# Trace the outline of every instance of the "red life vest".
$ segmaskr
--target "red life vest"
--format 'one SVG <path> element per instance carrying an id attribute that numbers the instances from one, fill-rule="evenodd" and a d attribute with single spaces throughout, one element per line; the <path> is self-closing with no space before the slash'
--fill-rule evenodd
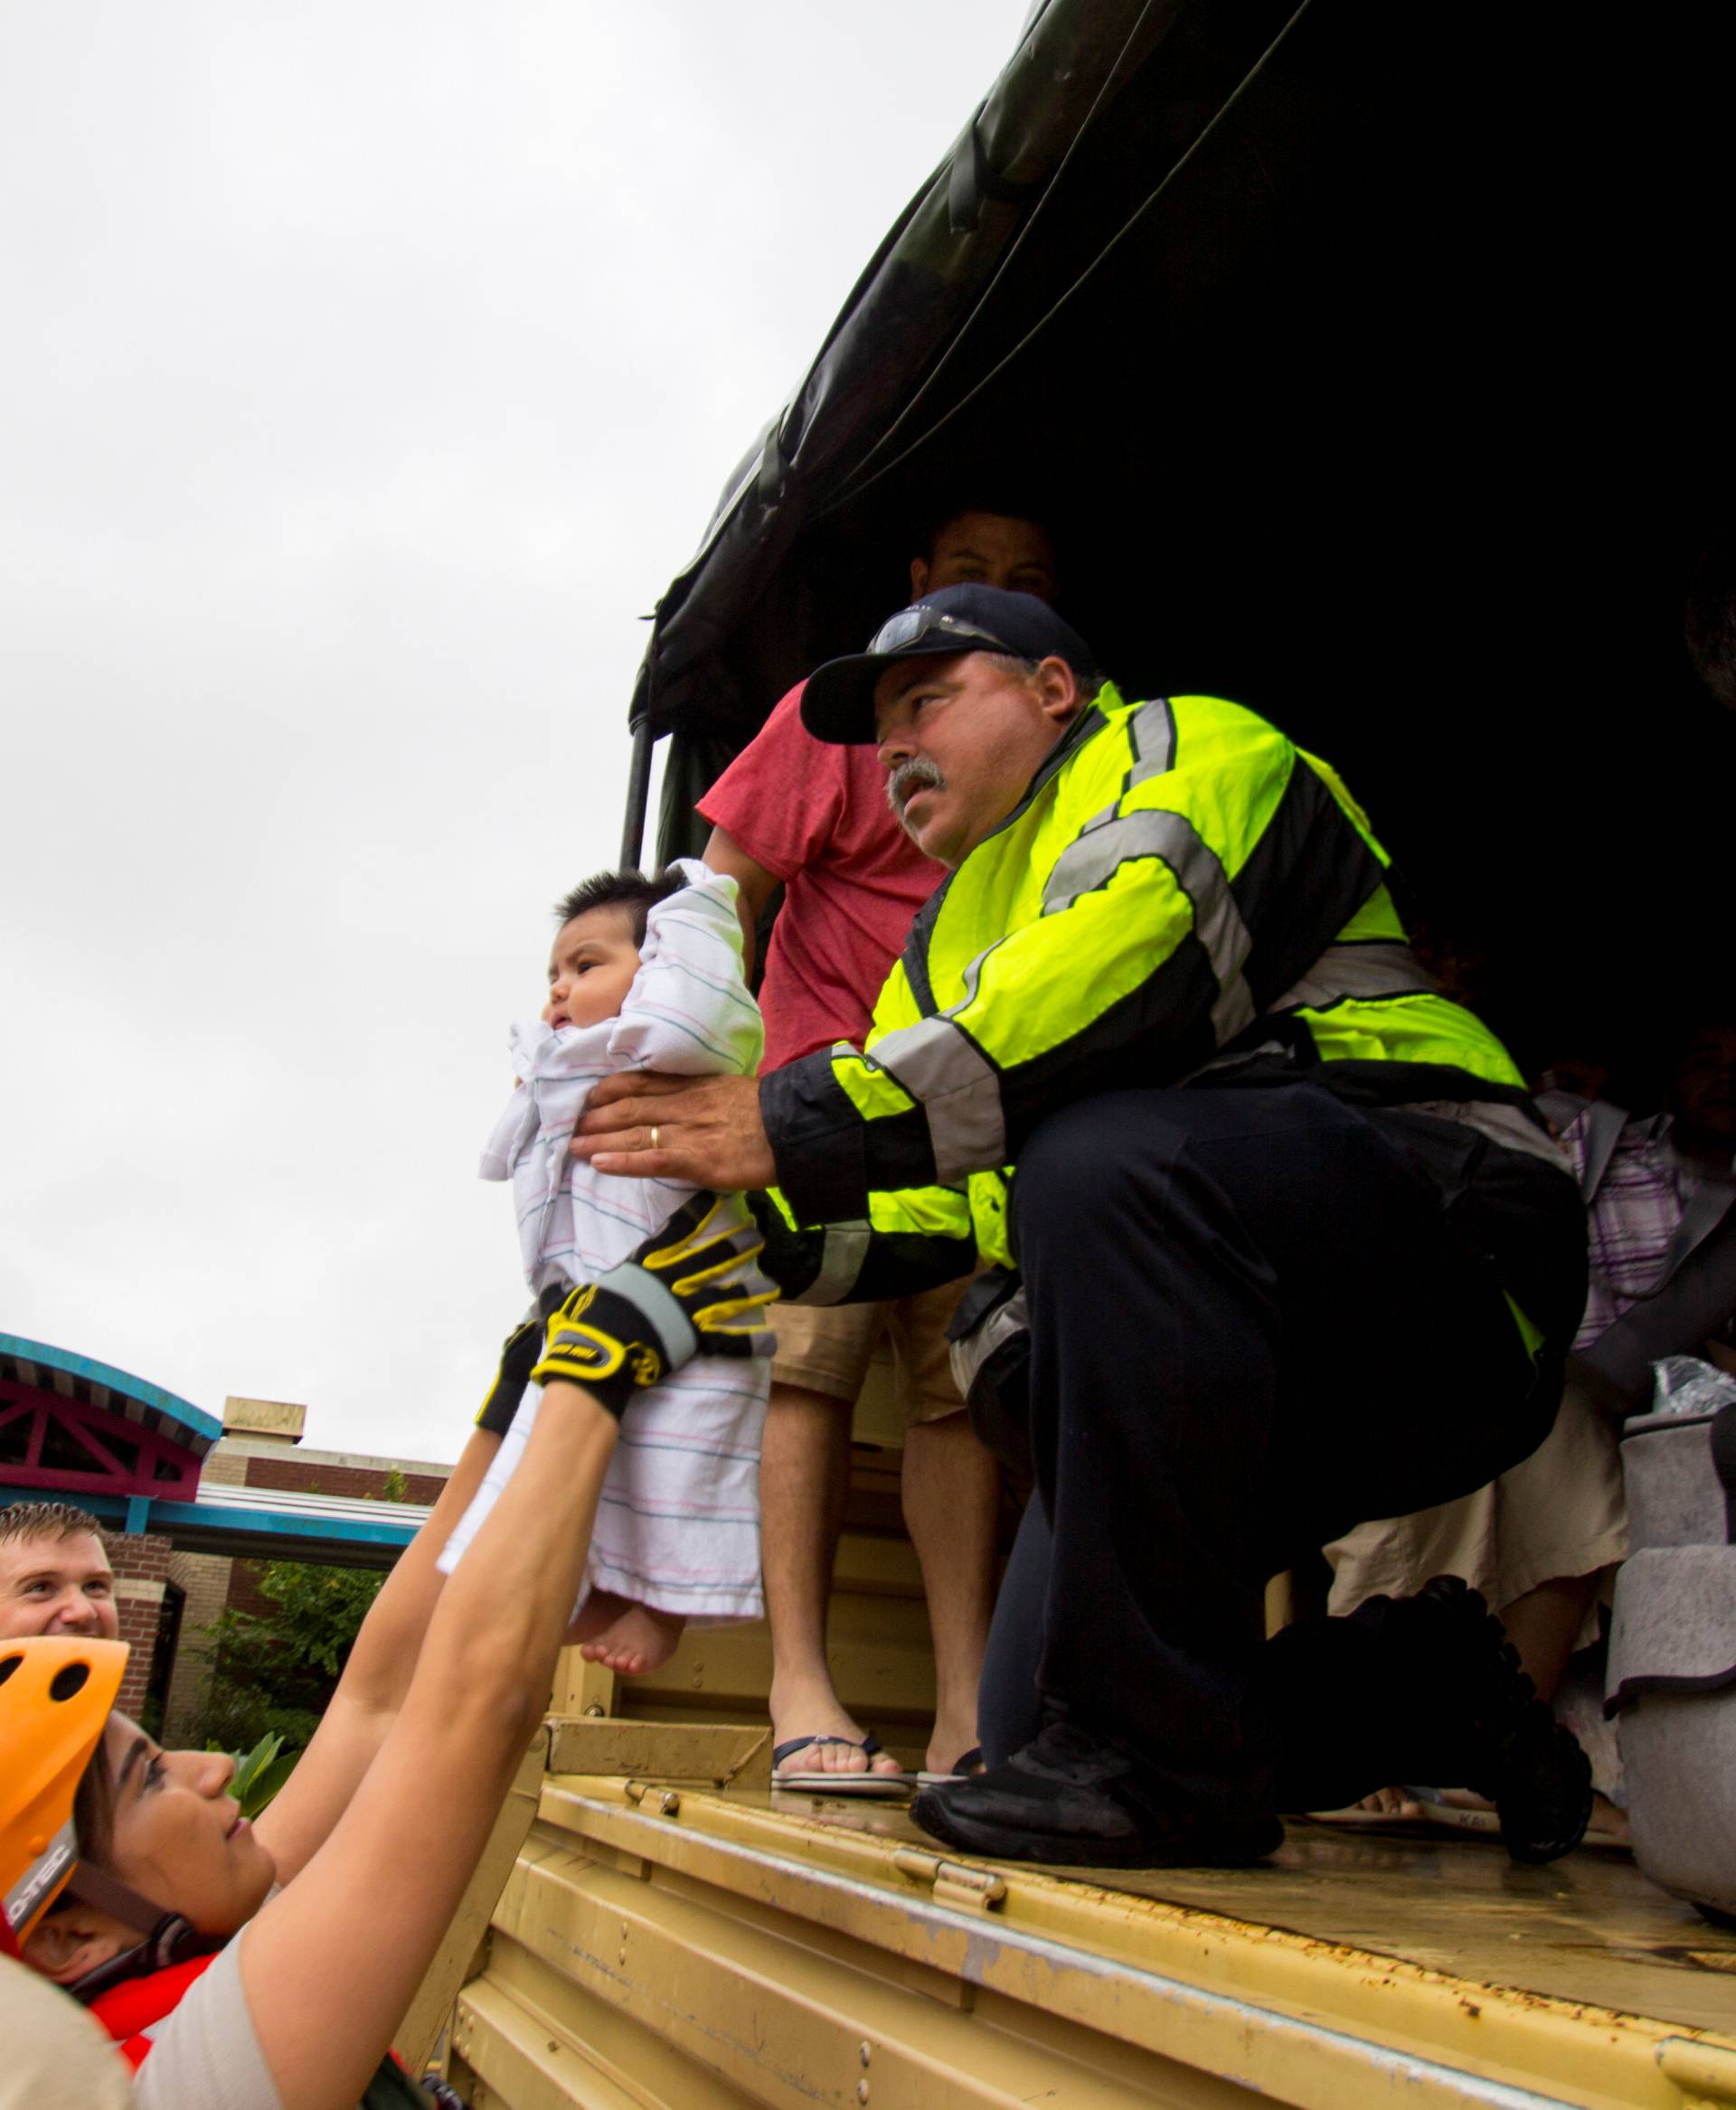
<path id="1" fill-rule="evenodd" d="M 89 2011 L 98 2019 L 137 2071 L 152 2049 L 156 2027 L 174 2011 L 190 1987 L 216 1958 L 212 1954 L 118 1983 L 91 2002 Z"/>
<path id="2" fill-rule="evenodd" d="M 88 2011 L 100 2022 L 137 2072 L 153 2049 L 157 2027 L 173 2013 L 195 1981 L 216 1959 L 218 1952 L 123 1982 L 91 2001 Z M 382 2099 L 393 2103 L 426 2100 L 393 2051 L 382 2060 L 378 2077 L 387 2077 L 395 2084 Z M 367 2100 L 374 2100 L 374 2086 L 371 2084 Z"/>

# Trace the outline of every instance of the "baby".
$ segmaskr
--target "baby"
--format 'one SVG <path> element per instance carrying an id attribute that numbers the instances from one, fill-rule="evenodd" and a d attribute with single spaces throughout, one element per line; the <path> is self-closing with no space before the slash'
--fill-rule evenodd
<path id="1" fill-rule="evenodd" d="M 625 1259 L 694 1192 L 684 1182 L 603 1176 L 571 1158 L 568 1146 L 592 1084 L 627 1068 L 694 1074 L 754 1074 L 764 1045 L 760 1013 L 744 983 L 735 882 L 688 860 L 652 881 L 635 871 L 598 874 L 558 905 L 559 926 L 549 964 L 549 1000 L 539 1021 L 514 1023 L 511 1042 L 517 1088 L 481 1158 L 482 1177 L 512 1181 L 526 1278 L 534 1295 L 590 1280 Z M 655 1671 L 671 1656 L 689 1619 L 716 1625 L 760 1617 L 758 1467 L 770 1367 L 761 1357 L 699 1356 L 637 1399 L 624 1422 L 599 1501 L 585 1578 L 568 1636 L 586 1657 L 626 1676 Z M 542 1389 L 529 1384 L 492 1468 L 440 1556 L 439 1567 L 451 1571 L 524 1452 Z"/>

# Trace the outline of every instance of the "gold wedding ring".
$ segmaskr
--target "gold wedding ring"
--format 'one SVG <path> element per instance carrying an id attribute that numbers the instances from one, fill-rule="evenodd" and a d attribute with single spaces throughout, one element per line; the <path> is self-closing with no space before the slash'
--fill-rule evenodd
<path id="1" fill-rule="evenodd" d="M 651 1148 L 655 1151 L 661 1150 L 659 1126 L 653 1124 L 650 1128 Z"/>

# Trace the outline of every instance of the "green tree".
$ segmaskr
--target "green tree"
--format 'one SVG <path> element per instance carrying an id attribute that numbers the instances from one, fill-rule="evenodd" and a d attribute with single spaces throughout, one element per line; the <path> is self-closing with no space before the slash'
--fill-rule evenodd
<path id="1" fill-rule="evenodd" d="M 258 1588 L 271 1608 L 268 1614 L 226 1608 L 204 1631 L 213 1674 L 196 1736 L 223 1749 L 246 1752 L 272 1733 L 295 1750 L 306 1747 L 333 1691 L 363 1620 L 384 1578 L 377 1572 L 276 1560 L 258 1568 Z"/>

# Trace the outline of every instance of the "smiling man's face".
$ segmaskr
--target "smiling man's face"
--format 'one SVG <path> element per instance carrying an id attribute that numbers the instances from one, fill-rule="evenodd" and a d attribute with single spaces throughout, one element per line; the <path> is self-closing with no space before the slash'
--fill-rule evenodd
<path id="1" fill-rule="evenodd" d="M 1679 1118 L 1700 1135 L 1736 1145 L 1736 1027 L 1709 1024 L 1694 1031 L 1680 1060 L 1675 1082 L 1675 1101 Z"/>
<path id="2" fill-rule="evenodd" d="M 0 1540 L 0 1638 L 83 1634 L 111 1640 L 119 1638 L 113 1573 L 101 1540 L 92 1532 L 74 1531 Z"/>

